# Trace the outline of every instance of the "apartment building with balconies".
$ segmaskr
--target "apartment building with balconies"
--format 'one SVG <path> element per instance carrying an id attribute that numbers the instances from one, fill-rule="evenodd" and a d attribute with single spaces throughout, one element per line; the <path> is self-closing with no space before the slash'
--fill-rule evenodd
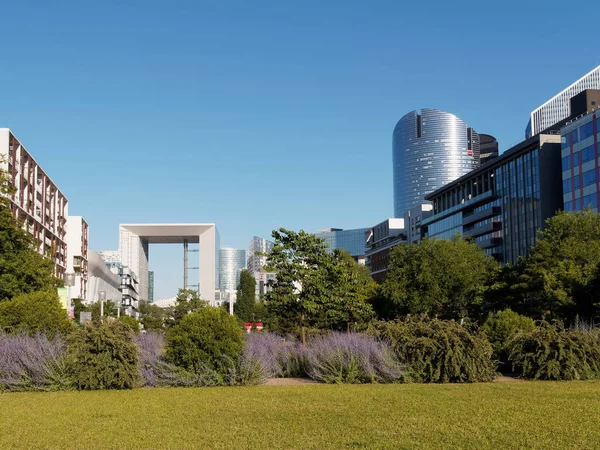
<path id="1" fill-rule="evenodd" d="M 15 190 L 10 197 L 10 206 L 14 215 L 33 238 L 39 252 L 55 261 L 57 277 L 63 278 L 68 269 L 67 244 L 67 231 L 68 201 L 56 185 L 22 144 L 8 128 L 0 128 L 0 169 L 6 171 Z"/>
<path id="2" fill-rule="evenodd" d="M 74 285 L 70 287 L 69 296 L 72 299 L 83 299 L 87 298 L 88 271 L 88 249 L 89 227 L 86 221 L 80 216 L 67 216 L 67 273 L 74 274 Z"/>

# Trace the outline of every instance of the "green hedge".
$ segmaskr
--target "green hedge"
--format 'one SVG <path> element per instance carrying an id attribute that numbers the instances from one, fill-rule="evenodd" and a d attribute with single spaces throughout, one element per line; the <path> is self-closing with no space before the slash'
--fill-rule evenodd
<path id="1" fill-rule="evenodd" d="M 543 324 L 532 331 L 515 336 L 510 343 L 510 353 L 509 357 L 514 369 L 519 371 L 524 377 L 539 380 L 577 380 L 596 379 L 600 378 L 600 334 L 596 331 L 567 330 L 558 325 Z"/>
<path id="2" fill-rule="evenodd" d="M 406 321 L 376 322 L 369 327 L 369 332 L 382 339 L 389 341 L 400 361 L 406 365 L 409 371 L 408 380 L 419 382 L 480 382 L 493 380 L 496 376 L 496 363 L 492 359 L 492 347 L 483 334 L 472 330 L 456 322 L 423 317 L 408 319 Z"/>

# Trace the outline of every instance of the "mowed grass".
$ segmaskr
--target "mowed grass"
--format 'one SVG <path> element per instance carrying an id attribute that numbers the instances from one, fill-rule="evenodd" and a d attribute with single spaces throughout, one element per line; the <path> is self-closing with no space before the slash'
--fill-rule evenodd
<path id="1" fill-rule="evenodd" d="M 0 448 L 80 448 L 85 449 L 154 448 L 282 448 L 322 449 L 365 448 L 490 448 L 499 449 L 522 448 L 598 448 L 600 444 L 600 382 L 517 382 L 462 385 L 366 385 L 358 386 L 316 385 L 189 389 L 141 389 L 130 391 L 33 393 L 0 394 Z"/>

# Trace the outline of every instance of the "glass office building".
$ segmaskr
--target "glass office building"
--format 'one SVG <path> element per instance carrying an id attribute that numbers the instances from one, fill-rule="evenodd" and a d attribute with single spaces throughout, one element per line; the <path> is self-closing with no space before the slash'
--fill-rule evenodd
<path id="1" fill-rule="evenodd" d="M 242 249 L 230 248 L 221 248 L 219 251 L 219 289 L 221 293 L 232 293 L 236 291 L 240 280 L 241 271 L 246 268 L 246 251 Z"/>
<path id="2" fill-rule="evenodd" d="M 394 216 L 401 219 L 406 212 L 422 204 L 426 195 L 464 175 L 479 166 L 480 151 L 478 134 L 457 116 L 441 110 L 424 108 L 419 112 L 411 111 L 400 119 L 393 132 L 393 164 Z"/>
<path id="3" fill-rule="evenodd" d="M 333 228 L 321 230 L 315 235 L 320 238 L 324 239 L 330 250 L 341 249 L 348 251 L 352 257 L 358 260 L 364 260 L 364 256 L 366 251 L 365 245 L 366 241 L 365 234 L 369 229 L 365 228 L 346 230 Z"/>
<path id="4" fill-rule="evenodd" d="M 546 220 L 562 208 L 560 153 L 560 137 L 556 134 L 535 136 L 513 147 L 483 166 L 426 196 L 433 203 L 434 215 L 423 220 L 422 227 L 425 237 L 447 239 L 457 234 L 472 238 L 484 251 L 503 263 L 515 264 L 521 256 L 525 256 L 536 239 L 538 230 L 543 228 Z"/>
<path id="5" fill-rule="evenodd" d="M 597 213 L 600 198 L 599 150 L 598 145 L 600 126 L 600 112 L 594 111 L 564 126 L 561 130 L 561 162 L 564 211 L 580 211 L 591 206 Z"/>

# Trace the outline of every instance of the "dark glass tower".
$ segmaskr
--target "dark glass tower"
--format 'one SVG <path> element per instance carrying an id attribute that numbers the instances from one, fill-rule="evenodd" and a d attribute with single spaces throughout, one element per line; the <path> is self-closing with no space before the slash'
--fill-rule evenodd
<path id="1" fill-rule="evenodd" d="M 479 135 L 457 116 L 441 110 L 423 108 L 420 113 L 413 110 L 400 119 L 393 132 L 393 171 L 394 193 L 394 217 L 403 217 L 405 212 L 424 203 L 424 196 L 462 176 L 479 166 L 480 150 Z"/>

